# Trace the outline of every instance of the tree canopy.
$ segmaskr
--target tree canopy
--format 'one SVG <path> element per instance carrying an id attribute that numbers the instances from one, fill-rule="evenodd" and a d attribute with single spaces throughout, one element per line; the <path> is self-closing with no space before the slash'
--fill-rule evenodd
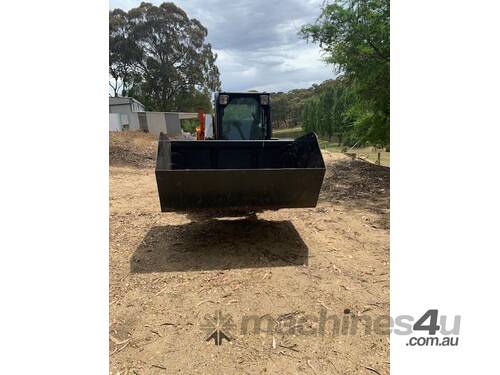
<path id="1" fill-rule="evenodd" d="M 217 56 L 212 52 L 211 45 L 205 42 L 207 30 L 198 20 L 189 18 L 183 10 L 172 3 L 163 3 L 157 6 L 145 2 L 127 12 L 117 9 L 110 11 L 109 36 L 110 84 L 115 96 L 119 94 L 133 96 L 143 102 L 149 110 L 165 111 L 172 110 L 181 110 L 188 111 L 202 109 L 209 112 L 211 106 L 209 92 L 220 88 L 219 72 L 215 63 Z"/>
<path id="2" fill-rule="evenodd" d="M 333 3 L 325 5 L 319 18 L 314 24 L 304 26 L 301 31 L 304 37 L 318 43 L 326 53 L 326 61 L 336 66 L 339 74 L 356 97 L 349 109 L 349 113 L 353 118 L 353 134 L 357 134 L 361 141 L 366 141 L 382 144 L 389 144 L 390 90 L 390 71 L 389 67 L 390 59 L 390 17 L 389 0 L 337 0 Z"/>
<path id="3" fill-rule="evenodd" d="M 302 114 L 306 101 L 315 96 L 319 95 L 327 88 L 334 84 L 335 80 L 327 80 L 319 84 L 313 84 L 310 88 L 294 89 L 287 92 L 272 92 L 272 119 L 274 128 L 286 128 L 299 126 L 302 122 Z"/>
<path id="4" fill-rule="evenodd" d="M 352 131 L 353 119 L 349 111 L 353 98 L 351 92 L 343 81 L 339 80 L 328 86 L 318 95 L 314 96 L 305 102 L 304 109 L 302 114 L 303 128 L 306 132 L 313 131 L 331 141 L 333 136 L 340 143 L 346 140 Z"/>

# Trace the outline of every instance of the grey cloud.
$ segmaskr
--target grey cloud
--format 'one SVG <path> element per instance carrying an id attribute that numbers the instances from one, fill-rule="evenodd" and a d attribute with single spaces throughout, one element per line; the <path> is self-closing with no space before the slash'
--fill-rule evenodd
<path id="1" fill-rule="evenodd" d="M 208 40 L 219 57 L 217 61 L 221 74 L 222 87 L 227 90 L 241 90 L 256 89 L 270 91 L 286 91 L 290 89 L 306 87 L 334 76 L 333 68 L 322 62 L 319 47 L 308 44 L 297 35 L 301 26 L 314 21 L 319 14 L 322 0 L 301 0 L 273 1 L 257 0 L 249 1 L 239 0 L 235 1 L 227 0 L 183 0 L 174 2 L 188 13 L 189 17 L 198 19 L 208 30 Z M 141 1 L 125 0 L 110 0 L 110 8 L 118 7 L 126 10 L 139 5 Z M 151 1 L 158 4 L 162 1 Z"/>
<path id="2" fill-rule="evenodd" d="M 191 14 L 201 20 L 205 18 L 209 33 L 209 37 L 216 47 L 222 49 L 245 50 L 254 50 L 260 48 L 266 48 L 291 43 L 298 39 L 297 33 L 303 23 L 312 22 L 319 12 L 319 7 L 315 5 L 309 5 L 303 1 L 267 1 L 263 0 L 247 1 L 232 1 L 212 0 L 210 1 L 189 1 L 189 5 L 192 9 Z"/>

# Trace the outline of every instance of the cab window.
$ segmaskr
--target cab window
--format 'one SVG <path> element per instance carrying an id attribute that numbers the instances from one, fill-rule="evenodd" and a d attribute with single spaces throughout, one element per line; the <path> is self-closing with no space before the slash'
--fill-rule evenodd
<path id="1" fill-rule="evenodd" d="M 251 97 L 237 97 L 231 99 L 222 112 L 222 119 L 221 123 L 222 127 L 222 139 L 231 140 L 259 140 L 265 138 L 265 127 L 263 121 L 263 115 L 262 110 L 257 98 Z"/>

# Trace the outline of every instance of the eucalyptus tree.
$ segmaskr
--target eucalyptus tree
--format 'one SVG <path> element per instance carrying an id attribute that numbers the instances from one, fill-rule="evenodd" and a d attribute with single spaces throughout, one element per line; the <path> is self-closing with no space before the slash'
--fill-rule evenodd
<path id="1" fill-rule="evenodd" d="M 119 8 L 110 12 L 110 75 L 113 82 L 120 82 L 121 88 L 115 83 L 113 88 L 121 89 L 127 94 L 140 98 L 150 110 L 159 110 L 163 111 L 177 109 L 183 105 L 182 97 L 196 103 L 200 94 L 207 96 L 210 90 L 217 90 L 220 86 L 219 71 L 215 63 L 217 56 L 212 50 L 210 43 L 206 42 L 207 30 L 198 20 L 189 17 L 183 10 L 172 3 L 163 3 L 158 6 L 143 2 L 137 7 L 125 12 Z"/>

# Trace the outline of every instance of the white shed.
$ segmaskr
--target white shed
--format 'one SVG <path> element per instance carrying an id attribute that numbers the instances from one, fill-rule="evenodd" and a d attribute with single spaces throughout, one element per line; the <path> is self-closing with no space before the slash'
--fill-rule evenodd
<path id="1" fill-rule="evenodd" d="M 123 129 L 123 127 L 121 121 L 121 115 L 118 113 L 109 113 L 109 131 L 122 131 Z"/>
<path id="2" fill-rule="evenodd" d="M 141 103 L 135 99 L 130 97 L 109 97 L 109 114 L 120 114 L 121 130 L 131 129 L 132 130 L 137 130 L 141 129 L 141 126 L 139 118 L 139 113 L 144 112 L 146 107 Z M 117 121 L 115 116 L 110 116 L 110 131 L 111 129 L 111 121 Z"/>
<path id="3" fill-rule="evenodd" d="M 196 119 L 198 115 L 197 113 L 178 112 L 146 112 L 147 124 L 148 131 L 153 134 L 159 135 L 161 131 L 166 134 L 170 137 L 174 137 L 178 136 L 182 134 L 181 119 Z"/>

